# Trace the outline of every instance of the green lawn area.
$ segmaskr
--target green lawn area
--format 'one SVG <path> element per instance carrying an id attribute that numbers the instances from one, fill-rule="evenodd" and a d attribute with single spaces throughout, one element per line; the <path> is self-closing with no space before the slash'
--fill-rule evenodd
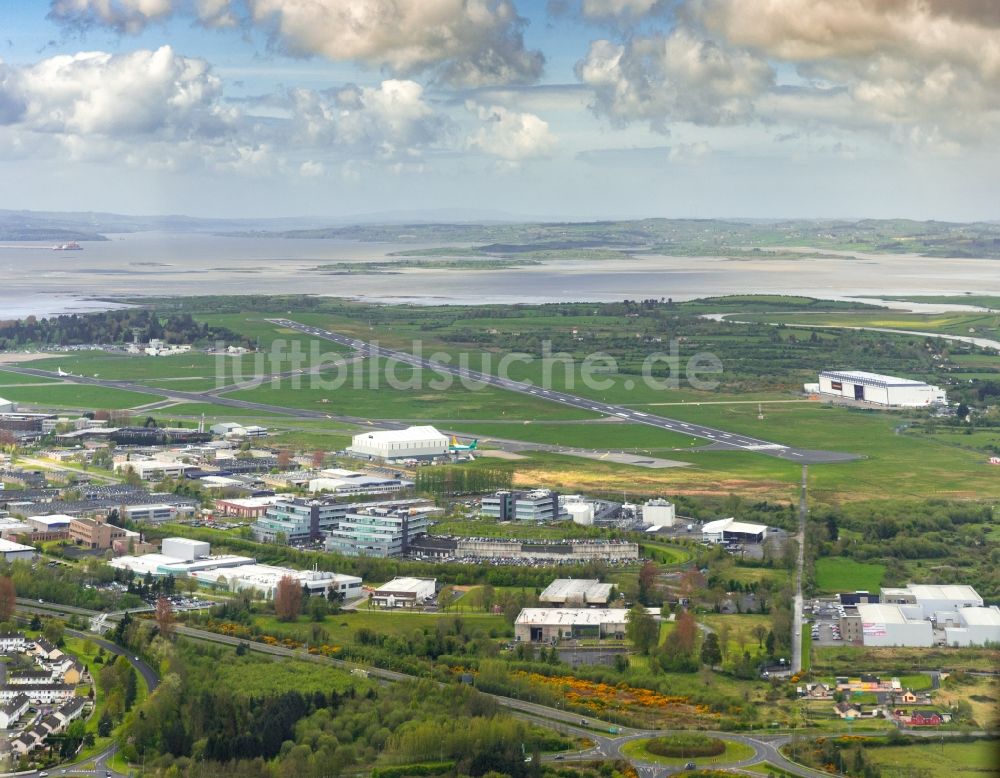
<path id="1" fill-rule="evenodd" d="M 671 565 L 679 565 L 691 559 L 692 554 L 689 550 L 676 545 L 645 540 L 640 541 L 640 553 L 653 559 L 660 564 Z"/>
<path id="2" fill-rule="evenodd" d="M 88 385 L 80 385 L 65 383 L 46 386 L 26 386 L 5 388 L 3 395 L 6 399 L 35 407 L 88 410 L 101 409 L 125 409 L 156 402 L 158 398 L 154 395 Z"/>
<path id="3" fill-rule="evenodd" d="M 881 770 L 884 778 L 892 778 L 917 775 L 940 776 L 993 776 L 1000 775 L 1000 740 L 982 740 L 969 743 L 956 743 L 933 741 L 925 744 L 901 746 L 890 746 L 866 749 L 868 756 Z"/>
<path id="4" fill-rule="evenodd" d="M 906 418 L 895 412 L 851 409 L 819 403 L 772 404 L 766 407 L 763 421 L 758 418 L 757 405 L 752 404 L 698 405 L 689 404 L 664 408 L 643 406 L 652 413 L 658 412 L 685 421 L 700 423 L 782 444 L 852 453 L 863 457 L 855 461 L 810 466 L 810 493 L 818 497 L 835 496 L 849 499 L 880 498 L 895 495 L 965 498 L 1000 496 L 1000 481 L 982 453 L 958 447 L 933 435 L 898 433 Z M 686 452 L 677 458 L 699 465 L 706 460 L 701 452 Z M 746 472 L 738 459 L 724 461 L 733 474 Z M 731 452 L 710 452 L 719 457 Z"/>
<path id="5" fill-rule="evenodd" d="M 479 420 L 500 419 L 531 420 L 596 418 L 596 414 L 565 407 L 540 399 L 491 387 L 465 388 L 456 380 L 443 389 L 441 375 L 400 364 L 390 368 L 384 364 L 374 367 L 367 360 L 335 372 L 325 372 L 316 378 L 303 376 L 297 389 L 289 378 L 274 386 L 269 382 L 259 388 L 235 391 L 225 396 L 292 408 L 300 408 L 375 419 L 448 420 Z"/>
<path id="6" fill-rule="evenodd" d="M 821 591 L 827 593 L 862 591 L 878 592 L 885 574 L 885 566 L 880 564 L 862 563 L 844 557 L 823 557 L 816 560 L 815 567 L 816 586 Z"/>
<path id="7" fill-rule="evenodd" d="M 712 614 L 698 615 L 698 620 L 718 633 L 725 628 L 729 628 L 729 638 L 724 652 L 726 657 L 740 655 L 746 649 L 753 653 L 759 648 L 759 643 L 753 632 L 754 628 L 760 626 L 770 631 L 772 624 L 771 615 L 761 614 Z"/>
<path id="8" fill-rule="evenodd" d="M 228 655 L 225 662 L 219 664 L 216 677 L 219 686 L 239 695 L 265 697 L 294 689 L 306 694 L 319 690 L 343 692 L 353 687 L 363 691 L 371 685 L 366 679 L 351 676 L 348 672 L 322 663 L 293 659 L 276 659 L 263 666 L 258 655 L 241 657 Z"/>
<path id="9" fill-rule="evenodd" d="M 355 631 L 363 627 L 388 635 L 412 635 L 415 630 L 435 627 L 440 619 L 454 619 L 453 614 L 394 611 L 370 611 L 363 610 L 355 613 L 346 612 L 328 616 L 318 625 L 328 633 L 330 645 L 342 645 L 354 642 Z M 270 615 L 256 615 L 253 620 L 265 633 L 291 637 L 304 641 L 308 639 L 314 623 L 303 615 L 295 622 L 285 623 Z M 509 632 L 509 627 L 502 615 L 474 613 L 462 614 L 465 630 L 471 632 L 482 630 L 488 634 L 492 629 L 502 636 Z"/>
<path id="10" fill-rule="evenodd" d="M 765 580 L 773 582 L 777 588 L 791 578 L 791 571 L 781 568 L 751 567 L 737 564 L 732 566 L 723 568 L 720 572 L 720 576 L 727 582 L 731 580 L 745 584 L 750 583 L 755 583 Z"/>
<path id="11" fill-rule="evenodd" d="M 801 669 L 804 671 L 808 671 L 811 665 L 811 634 L 810 630 L 803 628 L 801 634 L 801 644 L 802 662 Z"/>
<path id="12" fill-rule="evenodd" d="M 718 756 L 686 757 L 666 757 L 651 753 L 645 749 L 646 739 L 628 741 L 622 748 L 622 753 L 629 758 L 636 758 L 666 766 L 682 766 L 689 761 L 693 761 L 699 766 L 740 761 L 751 758 L 754 753 L 753 748 L 742 743 L 726 740 L 725 743 L 726 747 L 724 752 Z"/>
<path id="13" fill-rule="evenodd" d="M 842 675 L 847 668 L 851 673 L 870 672 L 902 678 L 919 670 L 937 670 L 954 671 L 958 670 L 991 671 L 1000 665 L 1000 650 L 984 648 L 914 648 L 846 646 L 816 646 L 813 651 L 813 673 L 819 675 Z"/>
<path id="14" fill-rule="evenodd" d="M 929 314 L 923 314 L 884 310 L 871 312 L 821 313 L 796 312 L 788 313 L 776 313 L 734 314 L 732 318 L 739 321 L 776 322 L 838 327 L 872 327 L 960 335 L 967 335 L 970 328 L 975 329 L 977 335 L 989 337 L 1000 329 L 1000 315 L 983 312 L 969 312 L 957 311 Z"/>
<path id="15" fill-rule="evenodd" d="M 54 383 L 54 380 L 0 370 L 0 387 L 4 387 L 23 384 L 35 384 Z"/>

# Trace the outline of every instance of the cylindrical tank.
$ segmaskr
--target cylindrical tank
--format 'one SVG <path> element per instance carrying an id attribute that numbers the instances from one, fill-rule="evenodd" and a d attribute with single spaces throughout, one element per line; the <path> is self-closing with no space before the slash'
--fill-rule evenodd
<path id="1" fill-rule="evenodd" d="M 564 507 L 574 523 L 582 525 L 592 525 L 594 521 L 594 509 L 591 503 L 576 502 L 569 503 Z"/>

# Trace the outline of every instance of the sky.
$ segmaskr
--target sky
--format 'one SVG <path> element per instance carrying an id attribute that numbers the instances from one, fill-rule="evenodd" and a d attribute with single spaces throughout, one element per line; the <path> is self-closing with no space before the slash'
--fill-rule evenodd
<path id="1" fill-rule="evenodd" d="M 995 0 L 50 0 L 25 0 L 0 6 L 0 208 L 241 217 L 312 216 L 335 218 L 384 213 L 569 220 L 656 217 L 1000 219 L 1000 3 Z"/>

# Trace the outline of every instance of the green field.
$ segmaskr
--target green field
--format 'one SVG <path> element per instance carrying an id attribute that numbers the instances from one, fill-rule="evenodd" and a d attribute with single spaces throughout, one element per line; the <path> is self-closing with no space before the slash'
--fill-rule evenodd
<path id="1" fill-rule="evenodd" d="M 156 402 L 158 398 L 154 395 L 88 385 L 81 385 L 64 383 L 37 387 L 27 386 L 4 388 L 4 397 L 9 400 L 34 407 L 89 410 L 102 409 L 125 409 Z"/>
<path id="2" fill-rule="evenodd" d="M 836 495 L 849 499 L 884 497 L 889 494 L 919 497 L 928 496 L 978 499 L 1000 495 L 1000 482 L 984 454 L 944 442 L 936 436 L 919 433 L 905 434 L 898 429 L 906 420 L 897 413 L 871 410 L 857 410 L 816 403 L 774 404 L 765 408 L 763 421 L 755 404 L 695 405 L 672 406 L 667 409 L 643 406 L 651 412 L 659 412 L 684 421 L 699 423 L 787 445 L 852 453 L 864 458 L 855 461 L 810 466 L 810 493 L 817 496 Z M 691 462 L 692 453 L 678 457 Z M 731 452 L 711 452 L 726 455 Z"/>
<path id="3" fill-rule="evenodd" d="M 816 560 L 815 567 L 816 586 L 822 592 L 829 593 L 863 591 L 878 592 L 885 574 L 885 566 L 880 564 L 860 563 L 848 558 L 838 557 L 823 557 Z"/>
<path id="4" fill-rule="evenodd" d="M 410 636 L 417 630 L 425 628 L 434 629 L 440 620 L 453 618 L 450 614 L 391 611 L 362 611 L 327 616 L 319 626 L 328 633 L 328 641 L 332 646 L 353 643 L 355 632 L 362 627 L 387 635 Z M 285 623 L 272 616 L 259 615 L 254 617 L 254 621 L 265 633 L 290 637 L 304 642 L 309 640 L 311 629 L 316 623 L 301 615 L 296 622 Z M 505 636 L 510 630 L 503 616 L 480 613 L 462 615 L 464 629 L 471 633 L 481 629 L 488 634 L 491 630 Z"/>
<path id="5" fill-rule="evenodd" d="M 0 387 L 14 386 L 22 384 L 38 384 L 55 383 L 50 379 L 42 378 L 29 375 L 24 375 L 7 371 L 0 370 Z"/>
<path id="6" fill-rule="evenodd" d="M 307 375 L 302 378 L 298 389 L 291 380 L 283 380 L 277 388 L 269 383 L 258 388 L 232 392 L 225 396 L 285 407 L 324 411 L 334 415 L 346 415 L 377 419 L 433 420 L 532 420 L 596 418 L 596 414 L 565 407 L 543 400 L 490 387 L 472 389 L 461 386 L 457 381 L 447 389 L 437 388 L 440 376 L 400 364 L 386 370 L 385 365 L 373 366 L 367 362 L 351 365 L 342 372 L 325 373 L 320 377 L 328 384 L 324 387 Z"/>
<path id="7" fill-rule="evenodd" d="M 983 740 L 970 743 L 930 742 L 925 744 L 902 746 L 889 746 L 867 749 L 866 753 L 881 770 L 884 778 L 901 778 L 915 776 L 1000 776 L 1000 740 Z"/>
<path id="8" fill-rule="evenodd" d="M 994 313 L 954 312 L 935 314 L 917 314 L 894 311 L 877 311 L 869 313 L 815 313 L 805 312 L 783 313 L 734 314 L 731 318 L 739 321 L 796 324 L 836 327 L 867 327 L 906 330 L 954 335 L 972 335 L 989 338 L 1000 334 L 1000 316 Z M 976 332 L 970 333 L 970 328 Z"/>

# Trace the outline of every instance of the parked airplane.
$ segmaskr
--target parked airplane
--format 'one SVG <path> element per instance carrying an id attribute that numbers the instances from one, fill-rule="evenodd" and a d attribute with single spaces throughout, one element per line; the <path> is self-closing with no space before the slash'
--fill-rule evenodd
<path id="1" fill-rule="evenodd" d="M 478 443 L 478 439 L 473 439 L 470 444 L 460 444 L 455 436 L 452 436 L 449 446 L 449 452 L 472 451 L 477 450 Z"/>

